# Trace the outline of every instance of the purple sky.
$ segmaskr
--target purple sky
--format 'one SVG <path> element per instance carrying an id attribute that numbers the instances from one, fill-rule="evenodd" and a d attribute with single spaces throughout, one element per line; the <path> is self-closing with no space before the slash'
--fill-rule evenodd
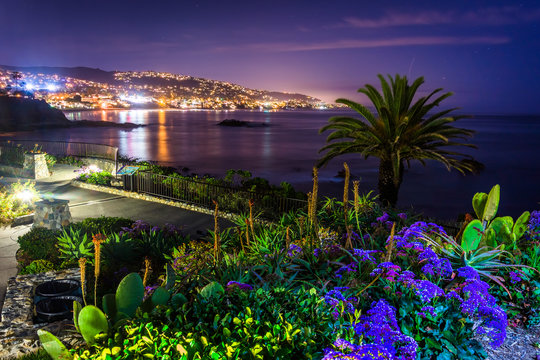
<path id="1" fill-rule="evenodd" d="M 443 1 L 290 1 L 160 1 L 111 1 L 16 0 L 0 2 L 0 64 L 27 66 L 86 66 L 112 70 L 158 70 L 233 82 L 254 88 L 305 93 L 330 102 L 340 97 L 362 100 L 355 91 L 366 83 L 377 83 L 376 74 L 403 74 L 412 77 L 425 76 L 424 91 L 441 87 L 456 94 L 446 102 L 447 106 L 460 106 L 464 112 L 501 113 L 540 113 L 540 3 L 536 1 L 473 1 L 467 0 Z"/>

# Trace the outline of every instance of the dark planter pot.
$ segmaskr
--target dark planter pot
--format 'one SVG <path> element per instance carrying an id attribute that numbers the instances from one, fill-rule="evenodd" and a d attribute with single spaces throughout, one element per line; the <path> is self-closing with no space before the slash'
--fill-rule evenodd
<path id="1" fill-rule="evenodd" d="M 68 295 L 72 295 L 77 292 L 80 287 L 80 283 L 78 280 L 66 279 L 62 279 L 60 280 L 53 280 L 45 282 L 37 286 L 35 292 L 35 296 L 46 297 L 55 297 Z"/>
<path id="2" fill-rule="evenodd" d="M 72 319 L 73 306 L 73 302 L 76 301 L 82 302 L 81 298 L 77 296 L 60 296 L 56 297 L 48 297 L 41 300 L 37 302 L 35 306 L 36 314 L 37 318 L 43 321 L 48 322 L 53 322 L 68 319 Z"/>

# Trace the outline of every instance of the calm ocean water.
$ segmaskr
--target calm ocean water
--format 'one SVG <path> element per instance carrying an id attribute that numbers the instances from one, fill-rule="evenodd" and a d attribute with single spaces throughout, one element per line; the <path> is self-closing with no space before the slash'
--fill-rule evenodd
<path id="1" fill-rule="evenodd" d="M 69 141 L 93 142 L 119 146 L 120 153 L 143 159 L 154 160 L 169 166 L 187 167 L 193 172 L 223 176 L 227 169 L 248 169 L 256 176 L 265 177 L 274 183 L 289 182 L 298 189 L 308 191 L 311 187 L 311 169 L 319 155 L 318 150 L 325 144 L 326 135 L 318 135 L 318 129 L 327 123 L 328 118 L 338 113 L 330 111 L 290 111 L 270 112 L 248 111 L 191 111 L 128 110 L 122 111 L 67 112 L 68 119 L 106 120 L 122 123 L 128 122 L 148 125 L 129 131 L 107 128 L 60 129 L 17 134 L 15 138 Z M 460 120 L 456 125 L 477 131 L 471 142 L 478 146 L 478 150 L 467 150 L 486 166 L 482 174 L 463 176 L 456 171 L 448 172 L 442 165 L 431 163 L 424 167 L 416 161 L 405 174 L 398 205 L 403 208 L 412 207 L 429 215 L 449 219 L 455 218 L 458 214 L 472 211 L 471 200 L 476 191 L 488 192 L 494 184 L 501 184 L 501 199 L 500 214 L 516 216 L 524 210 L 540 209 L 540 116 L 478 116 L 471 119 Z M 365 160 L 355 154 L 333 160 L 319 173 L 321 194 L 342 196 L 343 180 L 335 176 L 345 160 L 350 165 L 353 179 L 361 179 L 361 191 L 376 189 L 378 165 L 377 158 Z M 267 124 L 267 127 L 234 128 L 217 126 L 218 121 L 230 118 Z"/>

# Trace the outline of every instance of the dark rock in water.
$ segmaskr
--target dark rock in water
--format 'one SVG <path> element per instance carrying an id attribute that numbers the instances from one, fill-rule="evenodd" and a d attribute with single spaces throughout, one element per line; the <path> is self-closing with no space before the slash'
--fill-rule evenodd
<path id="1" fill-rule="evenodd" d="M 262 123 L 255 123 L 247 121 L 240 120 L 234 119 L 226 119 L 216 124 L 220 126 L 239 127 L 265 127 L 269 125 Z"/>
<path id="2" fill-rule="evenodd" d="M 129 124 L 121 124 L 104 121 L 91 121 L 87 120 L 77 121 L 71 121 L 67 119 L 62 111 L 53 108 L 43 100 L 5 96 L 0 96 L 0 131 L 26 131 L 38 129 L 49 128 L 88 127 L 117 127 L 130 129 L 145 125 Z"/>

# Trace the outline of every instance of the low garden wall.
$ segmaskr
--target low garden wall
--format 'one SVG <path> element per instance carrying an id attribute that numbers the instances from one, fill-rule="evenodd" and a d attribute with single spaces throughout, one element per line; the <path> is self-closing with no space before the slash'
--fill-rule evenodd
<path id="1" fill-rule="evenodd" d="M 66 320 L 52 323 L 34 324 L 33 320 L 34 312 L 34 308 L 33 303 L 35 288 L 40 284 L 47 281 L 57 279 L 80 279 L 80 270 L 77 268 L 60 271 L 26 275 L 19 275 L 8 280 L 7 288 L 4 302 L 1 313 L 0 332 L 0 359 L 7 358 L 17 357 L 23 354 L 38 350 L 40 344 L 38 340 L 37 333 L 37 329 L 44 329 L 58 336 L 66 344 L 78 344 L 82 339 L 74 329 L 72 321 Z"/>

